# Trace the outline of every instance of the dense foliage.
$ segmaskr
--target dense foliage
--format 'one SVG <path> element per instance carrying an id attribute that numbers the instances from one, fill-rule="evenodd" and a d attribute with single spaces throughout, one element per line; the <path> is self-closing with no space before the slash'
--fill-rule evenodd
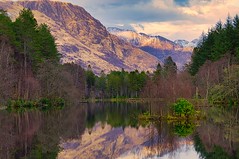
<path id="1" fill-rule="evenodd" d="M 220 20 L 214 27 L 209 30 L 207 34 L 203 34 L 201 38 L 201 40 L 196 48 L 194 48 L 192 59 L 192 62 L 190 66 L 190 70 L 189 70 L 192 75 L 194 75 L 198 72 L 200 67 L 208 60 L 212 61 L 216 61 L 223 57 L 226 53 L 230 55 L 230 63 L 232 63 L 232 57 L 237 57 L 237 61 L 238 63 L 239 51 L 239 18 L 237 14 L 233 19 L 229 16 L 228 17 L 225 24 L 223 24 Z"/>
<path id="2" fill-rule="evenodd" d="M 175 63 L 170 56 L 164 60 L 163 68 L 159 62 L 156 69 L 153 73 L 145 72 L 140 72 L 137 70 L 128 72 L 123 69 L 120 71 L 112 71 L 108 74 L 104 74 L 103 70 L 99 76 L 94 75 L 93 71 L 89 65 L 86 74 L 86 80 L 87 90 L 86 97 L 105 98 L 135 98 L 139 97 L 148 98 L 159 98 L 176 99 L 180 97 L 189 98 L 193 97 L 194 91 L 194 87 L 191 78 L 187 72 L 178 72 L 177 67 Z"/>
<path id="3" fill-rule="evenodd" d="M 23 9 L 19 14 L 19 15 L 13 23 L 5 11 L 1 10 L 0 13 L 0 78 L 1 81 L 0 86 L 0 104 L 6 104 L 9 99 L 18 101 L 33 100 L 44 97 L 49 98 L 56 98 L 60 97 L 66 100 L 73 101 L 84 96 L 84 90 L 82 94 L 82 87 L 84 88 L 84 71 L 76 65 L 70 64 L 61 65 L 59 62 L 60 56 L 57 50 L 54 37 L 51 35 L 49 27 L 45 24 L 38 25 L 31 10 L 27 9 Z"/>
<path id="4" fill-rule="evenodd" d="M 127 72 L 123 70 L 121 71 L 113 71 L 107 75 L 106 75 L 102 72 L 100 76 L 99 77 L 94 75 L 92 71 L 88 70 L 86 74 L 87 87 L 90 91 L 94 91 L 97 96 L 99 97 L 106 98 L 106 97 L 111 98 L 117 98 L 134 97 L 138 97 L 140 92 L 143 88 L 145 84 L 148 77 L 148 75 L 144 72 L 133 71 L 131 72 Z"/>
<path id="5" fill-rule="evenodd" d="M 213 86 L 210 91 L 209 97 L 210 102 L 214 103 L 219 102 L 224 102 L 229 103 L 232 107 L 232 105 L 236 105 L 238 104 L 239 94 L 239 67 L 238 65 L 234 65 L 229 68 L 229 70 L 226 70 L 223 77 L 222 82 Z M 231 73 L 227 72 L 230 71 Z"/>
<path id="6" fill-rule="evenodd" d="M 188 117 L 191 116 L 195 114 L 195 110 L 193 105 L 188 101 L 185 99 L 178 99 L 176 103 L 174 105 L 173 103 L 172 109 L 175 114 L 176 115 L 182 117 L 180 116 L 184 116 Z"/>

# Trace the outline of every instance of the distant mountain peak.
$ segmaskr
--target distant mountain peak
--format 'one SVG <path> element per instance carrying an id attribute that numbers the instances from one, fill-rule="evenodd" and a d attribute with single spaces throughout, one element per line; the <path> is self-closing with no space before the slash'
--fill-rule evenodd
<path id="1" fill-rule="evenodd" d="M 176 40 L 173 42 L 183 47 L 184 47 L 190 42 L 186 40 L 178 39 L 180 40 Z"/>
<path id="2" fill-rule="evenodd" d="M 190 43 L 189 42 L 185 40 L 179 40 L 174 42 L 164 37 L 157 35 L 157 36 L 145 34 L 146 33 L 138 33 L 134 31 L 121 29 L 113 27 L 115 28 L 111 29 L 113 28 L 108 29 L 109 32 L 117 36 L 121 39 L 125 41 L 130 43 L 136 47 L 137 47 L 153 55 L 162 61 L 168 57 L 168 56 L 172 56 L 173 59 L 177 64 L 180 70 L 184 65 L 184 64 L 189 62 L 191 58 L 191 55 L 193 47 L 185 45 Z"/>
<path id="3" fill-rule="evenodd" d="M 174 42 L 179 45 L 183 47 L 192 47 L 193 48 L 197 46 L 199 40 L 197 39 L 195 39 L 190 42 L 186 40 L 184 40 L 178 39 L 180 40 L 175 40 Z"/>
<path id="4" fill-rule="evenodd" d="M 123 68 L 128 71 L 131 71 L 137 69 L 140 71 L 153 71 L 156 67 L 159 60 L 155 57 L 139 49 L 111 34 L 107 31 L 105 26 L 103 26 L 101 22 L 93 17 L 83 8 L 79 6 L 64 2 L 44 0 L 37 0 L 32 1 L 10 1 L 4 2 L 0 1 L 0 8 L 7 10 L 11 15 L 12 20 L 17 17 L 20 10 L 24 8 L 24 7 L 33 10 L 34 15 L 39 23 L 45 23 L 50 26 L 52 33 L 56 39 L 56 43 L 58 44 L 58 49 L 62 56 L 61 62 L 65 63 L 72 62 L 79 64 L 86 69 L 88 65 L 91 65 L 94 72 L 98 74 L 102 71 L 109 72 L 112 70 L 120 70 Z"/>

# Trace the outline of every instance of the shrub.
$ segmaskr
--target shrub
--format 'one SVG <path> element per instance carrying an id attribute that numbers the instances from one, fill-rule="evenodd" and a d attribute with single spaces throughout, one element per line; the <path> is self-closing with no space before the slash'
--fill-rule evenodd
<path id="1" fill-rule="evenodd" d="M 172 108 L 175 115 L 176 113 L 176 115 L 181 117 L 183 115 L 187 117 L 188 117 L 195 114 L 195 110 L 193 105 L 188 101 L 185 99 L 178 99 L 176 103 L 174 104 L 173 104 Z"/>
<path id="2" fill-rule="evenodd" d="M 64 99 L 60 98 L 40 98 L 42 99 L 32 101 L 30 100 L 16 99 L 18 100 L 9 100 L 8 102 L 7 109 L 10 111 L 24 111 L 28 109 L 39 109 L 43 111 L 46 111 L 52 109 L 61 109 L 65 106 L 65 102 Z"/>

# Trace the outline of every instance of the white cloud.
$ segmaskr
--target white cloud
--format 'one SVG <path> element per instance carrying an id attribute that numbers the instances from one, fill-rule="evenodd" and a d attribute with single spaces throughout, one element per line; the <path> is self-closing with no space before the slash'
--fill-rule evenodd
<path id="1" fill-rule="evenodd" d="M 211 27 L 219 20 L 224 21 L 229 13 L 232 16 L 239 13 L 239 0 L 190 0 L 184 5 L 179 5 L 173 0 L 104 0 L 69 0 L 69 1 L 82 6 L 105 25 L 107 26 L 119 26 L 119 27 L 131 25 L 136 31 L 143 32 L 149 34 L 158 34 L 165 37 L 173 40 L 178 38 L 183 39 L 191 40 L 198 37 L 203 31 L 207 31 Z"/>
<path id="2" fill-rule="evenodd" d="M 149 23 L 135 24 L 131 24 L 131 25 L 137 32 L 141 32 L 153 35 L 160 35 L 168 38 L 172 40 L 181 39 L 191 40 L 195 38 L 199 37 L 203 30 L 208 27 L 209 24 L 195 24 L 189 21 L 174 21 L 172 22 L 155 22 Z"/>
<path id="3" fill-rule="evenodd" d="M 239 13 L 239 0 L 216 0 L 206 1 L 190 0 L 188 6 L 179 6 L 175 4 L 172 0 L 167 1 L 165 0 L 160 1 L 154 0 L 153 3 L 158 9 L 170 10 L 182 15 L 182 16 L 187 17 L 183 20 L 170 20 L 161 22 L 153 21 L 151 22 L 133 23 L 131 25 L 136 31 L 145 33 L 149 34 L 158 35 L 164 36 L 172 40 L 181 39 L 191 40 L 198 37 L 203 31 L 207 32 L 206 31 L 213 26 L 219 20 L 225 20 L 229 13 L 232 16 Z M 141 25 L 139 28 L 139 24 Z"/>

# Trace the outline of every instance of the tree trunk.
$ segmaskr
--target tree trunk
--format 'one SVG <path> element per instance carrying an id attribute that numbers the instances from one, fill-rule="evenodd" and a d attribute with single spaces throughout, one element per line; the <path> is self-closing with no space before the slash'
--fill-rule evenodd
<path id="1" fill-rule="evenodd" d="M 209 85 L 210 71 L 208 67 L 207 76 L 207 80 L 206 84 L 207 82 L 206 87 L 206 100 L 208 100 L 209 90 Z"/>

